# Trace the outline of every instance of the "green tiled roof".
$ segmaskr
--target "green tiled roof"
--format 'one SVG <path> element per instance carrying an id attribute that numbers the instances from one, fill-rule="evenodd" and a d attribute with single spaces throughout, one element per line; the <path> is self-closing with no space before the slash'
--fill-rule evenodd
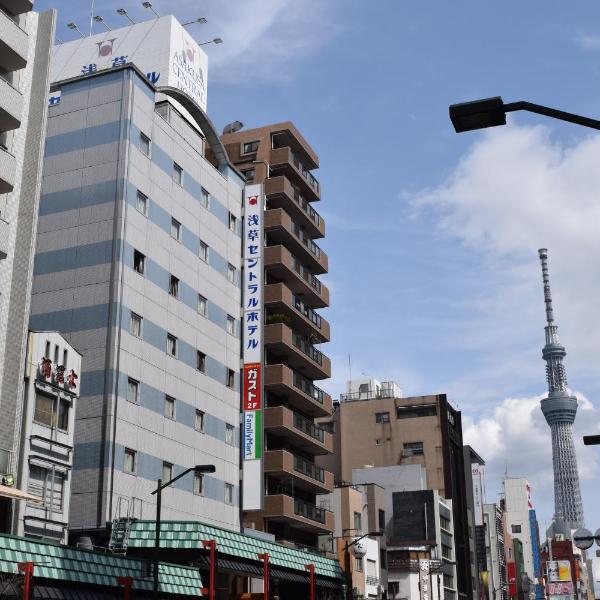
<path id="1" fill-rule="evenodd" d="M 17 573 L 17 562 L 35 562 L 34 577 L 52 580 L 59 580 L 88 585 L 117 586 L 117 577 L 131 576 L 133 580 L 133 589 L 152 591 L 152 577 L 148 570 L 148 562 L 140 559 L 134 559 L 108 553 L 77 549 L 49 542 L 14 536 L 0 534 L 0 572 L 9 573 Z M 198 569 L 161 562 L 159 569 L 159 579 L 160 589 L 163 593 L 201 596 L 200 590 L 202 585 Z"/>
<path id="2" fill-rule="evenodd" d="M 215 539 L 219 553 L 244 559 L 258 561 L 257 553 L 269 552 L 271 565 L 307 573 L 304 566 L 311 563 L 315 565 L 316 575 L 338 579 L 342 577 L 341 569 L 338 561 L 315 553 L 289 548 L 281 544 L 254 538 L 229 530 L 198 522 L 162 521 L 161 526 L 161 548 L 186 549 L 202 548 L 202 541 Z M 128 542 L 128 547 L 149 548 L 154 546 L 155 521 L 134 521 L 131 527 Z"/>

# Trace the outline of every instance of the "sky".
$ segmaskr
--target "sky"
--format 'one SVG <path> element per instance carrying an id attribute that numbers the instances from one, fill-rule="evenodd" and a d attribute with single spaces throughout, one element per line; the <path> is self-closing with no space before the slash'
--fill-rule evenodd
<path id="1" fill-rule="evenodd" d="M 550 433 L 538 405 L 546 389 L 541 349 L 544 342 L 544 304 L 537 248 L 547 247 L 559 335 L 568 352 L 566 365 L 570 388 L 580 398 L 575 433 L 587 526 L 594 531 L 600 524 L 594 502 L 600 491 L 600 448 L 582 447 L 581 435 L 600 433 L 599 365 L 600 247 L 600 136 L 591 130 L 521 112 L 510 115 L 508 126 L 456 135 L 448 118 L 448 104 L 500 95 L 507 101 L 527 100 L 600 119 L 600 7 L 600 2 L 584 0 L 568 7 L 560 0 L 497 3 L 400 0 L 185 0 L 169 2 L 152 2 L 161 15 L 172 11 L 182 22 L 204 15 L 209 23 L 187 28 L 199 42 L 221 36 L 223 45 L 209 45 L 208 114 L 219 129 L 237 119 L 248 128 L 291 119 L 320 156 L 321 203 L 315 207 L 327 221 L 327 237 L 318 243 L 329 254 L 330 273 L 322 278 L 331 290 L 331 307 L 322 312 L 332 326 L 332 341 L 322 348 L 333 360 L 333 377 L 322 386 L 337 398 L 350 375 L 396 381 L 408 396 L 443 392 L 463 414 L 464 437 L 486 461 L 486 500 L 498 501 L 503 474 L 530 479 L 541 529 L 549 525 L 553 511 Z M 91 6 L 62 0 L 37 0 L 36 9 L 58 8 L 57 35 L 65 41 L 74 37 L 65 24 L 74 19 L 85 31 Z M 137 0 L 96 1 L 96 10 L 113 28 L 127 24 L 114 11 L 124 6 L 136 21 L 151 17 Z"/>

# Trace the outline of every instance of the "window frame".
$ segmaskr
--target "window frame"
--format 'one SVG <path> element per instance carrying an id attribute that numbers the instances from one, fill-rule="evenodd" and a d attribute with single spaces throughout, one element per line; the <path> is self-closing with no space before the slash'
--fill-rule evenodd
<path id="1" fill-rule="evenodd" d="M 255 154 L 258 150 L 260 144 L 260 140 L 252 140 L 254 141 L 246 142 L 242 142 L 241 147 L 241 155 Z M 248 150 L 247 148 L 248 146 L 252 147 Z"/>
<path id="2" fill-rule="evenodd" d="M 236 216 L 230 211 L 229 212 L 229 230 L 234 233 L 237 233 L 237 226 L 238 220 Z"/>
<path id="3" fill-rule="evenodd" d="M 162 465 L 161 476 L 162 474 L 162 482 L 165 483 L 173 479 L 174 468 L 174 464 L 163 460 Z M 165 472 L 166 469 L 168 469 L 168 473 Z M 168 478 L 165 476 L 168 475 Z"/>
<path id="4" fill-rule="evenodd" d="M 235 385 L 235 372 L 234 370 L 227 367 L 226 368 L 226 386 L 230 389 L 234 389 Z"/>
<path id="5" fill-rule="evenodd" d="M 133 270 L 138 274 L 143 277 L 145 276 L 145 263 L 146 255 L 140 251 L 134 248 L 133 265 Z"/>
<path id="6" fill-rule="evenodd" d="M 226 320 L 226 327 L 227 333 L 233 336 L 235 336 L 235 326 L 236 320 L 232 315 L 228 314 L 227 313 Z"/>
<path id="7" fill-rule="evenodd" d="M 184 169 L 177 162 L 173 161 L 173 167 L 172 178 L 174 182 L 181 187 L 183 187 L 184 177 Z"/>
<path id="8" fill-rule="evenodd" d="M 143 317 L 133 311 L 130 311 L 130 322 L 129 333 L 133 336 L 139 339 L 143 339 Z M 134 334 L 134 323 L 137 323 L 139 327 L 139 332 Z"/>
<path id="9" fill-rule="evenodd" d="M 204 496 L 204 474 L 202 473 L 195 472 L 194 475 L 193 490 L 193 494 L 199 496 Z M 198 487 L 197 484 L 198 481 L 201 483 Z M 199 490 L 198 489 L 199 486 Z"/>
<path id="10" fill-rule="evenodd" d="M 375 422 L 378 424 L 390 423 L 390 415 L 389 411 L 382 411 L 384 412 L 379 412 L 375 413 Z"/>
<path id="11" fill-rule="evenodd" d="M 236 280 L 237 270 L 235 266 L 230 263 L 228 263 L 227 268 L 227 281 L 233 284 L 236 284 Z"/>
<path id="12" fill-rule="evenodd" d="M 177 242 L 181 243 L 182 233 L 182 224 L 178 220 L 171 216 L 171 232 L 170 234 L 172 239 L 176 240 Z M 177 233 L 174 236 L 174 230 Z"/>
<path id="13" fill-rule="evenodd" d="M 209 209 L 210 207 L 210 193 L 205 188 L 201 186 L 201 190 L 200 203 L 204 208 Z"/>
<path id="14" fill-rule="evenodd" d="M 175 421 L 176 419 L 176 398 L 165 393 L 164 401 L 164 405 L 163 416 L 167 419 Z"/>
<path id="15" fill-rule="evenodd" d="M 170 273 L 169 280 L 169 288 L 168 292 L 170 296 L 176 299 L 180 299 L 179 293 L 180 283 L 180 279 L 174 275 Z"/>
<path id="16" fill-rule="evenodd" d="M 152 142 L 150 137 L 140 130 L 140 137 L 139 139 L 140 143 L 138 147 L 142 154 L 147 157 L 151 159 L 152 147 Z M 147 152 L 144 150 L 147 146 Z"/>
<path id="17" fill-rule="evenodd" d="M 147 195 L 142 192 L 137 188 L 136 199 L 136 210 L 141 214 L 146 217 L 148 216 L 148 201 L 149 199 Z M 145 210 L 140 210 L 140 200 L 144 201 L 143 202 L 143 209 Z"/>
<path id="18" fill-rule="evenodd" d="M 197 349 L 197 363 L 196 370 L 204 374 L 206 373 L 206 360 L 207 356 L 206 353 L 202 352 L 201 350 Z"/>
<path id="19" fill-rule="evenodd" d="M 178 338 L 171 333 L 167 332 L 166 345 L 166 353 L 173 358 L 177 358 L 178 354 Z M 173 352 L 170 351 L 171 344 L 173 348 Z"/>
<path id="20" fill-rule="evenodd" d="M 199 240 L 199 248 L 198 255 L 200 259 L 201 260 L 206 263 L 210 262 L 209 261 L 209 252 L 210 248 L 208 244 L 206 244 L 203 240 Z"/>
<path id="21" fill-rule="evenodd" d="M 198 300 L 197 311 L 201 316 L 206 317 L 208 316 L 208 302 L 207 298 L 202 295 L 203 294 L 198 293 Z M 202 311 L 201 309 L 202 306 Z"/>
<path id="22" fill-rule="evenodd" d="M 205 433 L 205 421 L 206 413 L 200 409 L 196 409 L 195 414 L 194 429 L 198 432 Z M 200 429 L 197 425 L 199 421 L 200 419 L 201 425 Z"/>
<path id="23" fill-rule="evenodd" d="M 411 442 L 403 442 L 403 456 L 409 457 L 416 456 L 424 456 L 424 443 L 421 441 L 415 441 Z"/>
<path id="24" fill-rule="evenodd" d="M 235 446 L 235 426 L 229 423 L 225 423 L 225 443 L 230 446 Z"/>
<path id="25" fill-rule="evenodd" d="M 132 377 L 128 377 L 127 388 L 127 398 L 126 396 L 127 401 L 137 405 L 141 404 L 139 400 L 140 394 L 140 382 Z M 130 395 L 129 393 L 131 384 L 135 384 L 135 399 L 133 400 L 130 399 Z"/>
<path id="26" fill-rule="evenodd" d="M 233 505 L 233 496 L 234 488 L 233 484 L 225 482 L 224 487 L 224 503 L 228 505 Z M 227 498 L 228 494 L 228 489 L 229 491 L 229 497 L 230 495 L 229 501 Z"/>
<path id="27" fill-rule="evenodd" d="M 128 474 L 137 475 L 137 451 L 131 448 L 126 447 L 124 450 L 124 460 L 123 471 Z M 132 464 L 132 470 L 127 469 L 127 462 L 128 457 L 131 458 Z"/>

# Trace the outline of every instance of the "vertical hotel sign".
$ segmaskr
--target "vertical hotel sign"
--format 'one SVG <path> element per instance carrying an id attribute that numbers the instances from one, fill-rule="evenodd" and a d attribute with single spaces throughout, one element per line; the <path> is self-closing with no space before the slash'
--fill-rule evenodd
<path id="1" fill-rule="evenodd" d="M 263 506 L 263 337 L 264 316 L 263 301 L 263 214 L 263 196 L 261 183 L 244 187 L 244 243 L 243 312 L 243 367 L 242 406 L 243 418 L 242 471 L 242 504 L 243 510 L 260 510 Z"/>

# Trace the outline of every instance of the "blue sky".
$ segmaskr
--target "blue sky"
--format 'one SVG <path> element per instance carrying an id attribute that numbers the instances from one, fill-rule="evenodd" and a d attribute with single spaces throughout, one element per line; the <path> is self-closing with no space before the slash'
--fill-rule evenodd
<path id="1" fill-rule="evenodd" d="M 380 0 L 235 0 L 168 3 L 158 0 L 154 4 L 162 15 L 173 9 L 181 21 L 205 15 L 210 23 L 189 28 L 200 42 L 220 35 L 226 43 L 209 47 L 208 111 L 218 128 L 238 118 L 248 127 L 292 119 L 320 156 L 323 199 L 317 209 L 327 220 L 328 234 L 322 245 L 330 257 L 331 308 L 323 313 L 332 323 L 332 342 L 322 349 L 333 358 L 334 378 L 323 386 L 335 396 L 344 390 L 350 353 L 353 375 L 396 380 L 408 395 L 445 392 L 464 415 L 465 436 L 488 461 L 487 499 L 496 501 L 502 473 L 530 478 L 542 527 L 552 515 L 550 437 L 537 403 L 545 388 L 542 355 L 544 316 L 537 248 L 548 246 L 556 312 L 562 340 L 568 349 L 567 370 L 571 386 L 582 397 L 575 437 L 600 431 L 598 359 L 600 286 L 595 275 L 600 254 L 597 227 L 600 217 L 600 141 L 591 131 L 523 114 L 515 115 L 507 128 L 455 135 L 448 118 L 449 103 L 502 94 L 506 101 L 525 99 L 600 118 L 600 35 L 593 26 L 600 21 L 600 4 L 587 0 L 568 6 L 556 0 L 500 3 Z M 593 501 L 600 490 L 600 450 L 578 447 L 589 528 L 595 529 Z M 58 36 L 72 39 L 66 21 L 89 22 L 89 7 L 64 1 L 41 0 L 36 9 L 59 8 Z M 97 11 L 114 27 L 124 24 L 114 11 L 122 5 L 138 20 L 151 17 L 136 0 L 97 3 Z"/>

